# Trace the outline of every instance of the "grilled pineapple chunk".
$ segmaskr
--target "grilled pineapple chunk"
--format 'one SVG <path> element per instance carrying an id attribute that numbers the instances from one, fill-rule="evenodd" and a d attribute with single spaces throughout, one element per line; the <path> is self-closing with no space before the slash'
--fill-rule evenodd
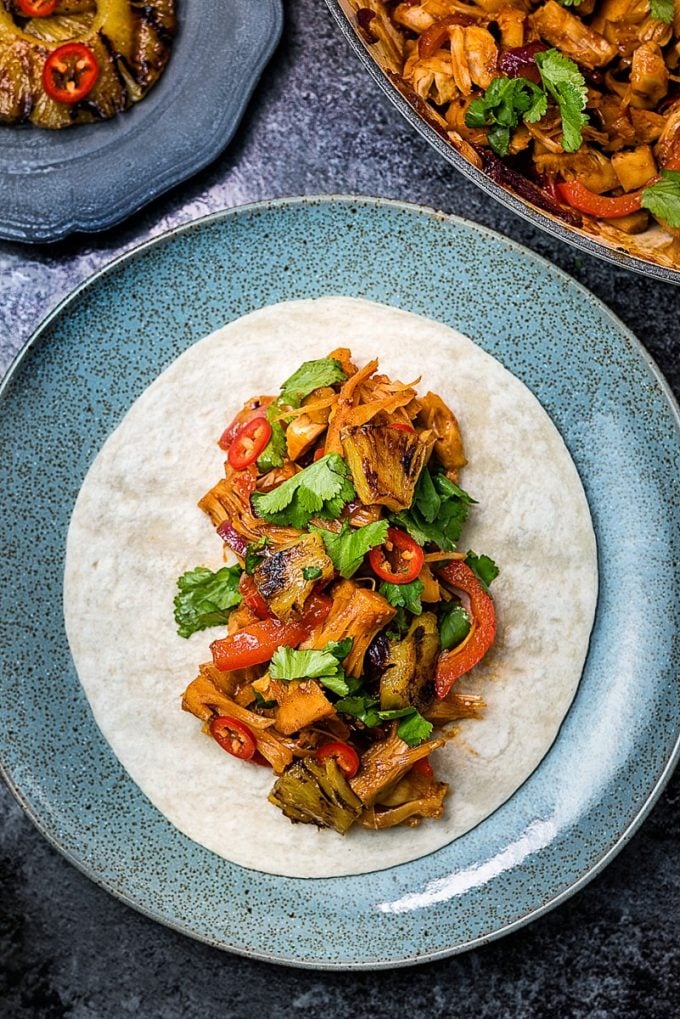
<path id="1" fill-rule="evenodd" d="M 144 4 L 127 0 L 91 0 L 87 2 L 66 1 L 58 6 L 54 15 L 18 23 L 4 5 L 0 2 L 0 123 L 17 123 L 29 121 L 37 126 L 54 129 L 110 118 L 140 100 L 157 80 L 169 60 L 171 42 L 176 30 L 175 0 L 148 0 Z M 99 68 L 99 75 L 91 91 L 80 101 L 73 104 L 53 101 L 44 90 L 42 72 L 46 59 L 53 50 L 69 41 L 81 42 L 94 52 Z"/>
<path id="2" fill-rule="evenodd" d="M 359 498 L 365 504 L 381 504 L 396 512 L 406 509 L 411 505 L 417 480 L 430 455 L 434 441 L 434 436 L 424 441 L 418 433 L 370 423 L 365 425 L 345 428 L 340 434 L 345 457 L 350 467 L 354 484 Z"/>
<path id="3" fill-rule="evenodd" d="M 293 821 L 315 824 L 322 828 L 331 828 L 344 835 L 361 813 L 362 803 L 350 787 L 343 773 L 332 757 L 321 763 L 311 757 L 291 764 L 277 781 L 269 795 L 269 801 L 282 810 L 285 815 Z"/>
<path id="4" fill-rule="evenodd" d="M 441 737 L 425 741 L 416 747 L 409 747 L 397 734 L 394 724 L 389 734 L 385 739 L 375 743 L 362 755 L 360 769 L 356 776 L 349 781 L 352 789 L 366 807 L 370 807 L 399 781 L 414 764 L 442 746 L 445 742 Z"/>
<path id="5" fill-rule="evenodd" d="M 284 547 L 263 559 L 253 572 L 253 579 L 260 595 L 267 603 L 272 612 L 280 619 L 287 620 L 294 611 L 301 611 L 306 600 L 317 583 L 331 580 L 334 574 L 333 564 L 327 554 L 321 537 L 317 534 L 306 534 L 293 544 Z"/>
<path id="6" fill-rule="evenodd" d="M 391 710 L 412 705 L 422 709 L 431 702 L 434 692 L 433 682 L 440 645 L 436 616 L 430 612 L 425 612 L 414 619 L 405 638 L 397 642 L 390 642 L 389 652 L 386 667 L 380 679 L 380 710 Z"/>
<path id="7" fill-rule="evenodd" d="M 350 676 L 359 677 L 362 673 L 365 654 L 372 640 L 394 617 L 396 611 L 383 596 L 350 580 L 341 580 L 330 589 L 333 602 L 330 612 L 320 629 L 316 631 L 300 646 L 304 649 L 322 650 L 330 641 L 339 641 L 351 636 L 353 642 L 352 649 L 344 661 L 344 669 Z"/>

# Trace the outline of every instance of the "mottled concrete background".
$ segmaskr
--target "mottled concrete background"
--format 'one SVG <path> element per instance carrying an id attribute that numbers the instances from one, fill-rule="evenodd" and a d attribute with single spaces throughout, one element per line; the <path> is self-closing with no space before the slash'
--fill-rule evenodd
<path id="1" fill-rule="evenodd" d="M 677 798 L 680 781 L 674 779 L 639 833 L 602 875 L 563 906 L 519 933 L 458 958 L 395 973 L 326 975 L 276 967 L 223 954 L 159 926 L 117 902 L 82 876 L 43 841 L 3 786 L 0 791 L 0 1015 L 5 1019 L 190 1019 L 194 1017 L 344 1019 L 405 1015 L 408 1019 L 534 1017 L 677 1016 L 679 883 Z M 432 153 L 377 92 L 336 30 L 321 0 L 287 2 L 285 35 L 251 103 L 233 145 L 213 166 L 116 230 L 94 237 L 78 237 L 53 247 L 30 248 L 0 243 L 0 370 L 4 371 L 44 314 L 77 283 L 125 249 L 172 226 L 223 207 L 274 196 L 329 192 L 353 192 L 407 199 L 468 217 L 503 232 L 551 259 L 596 293 L 638 334 L 678 392 L 680 387 L 678 291 L 584 256 L 538 232 L 498 206 Z"/>

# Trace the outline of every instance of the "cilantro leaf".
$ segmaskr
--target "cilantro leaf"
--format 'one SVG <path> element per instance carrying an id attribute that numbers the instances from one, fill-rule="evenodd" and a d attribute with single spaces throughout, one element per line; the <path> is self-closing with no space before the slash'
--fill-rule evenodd
<path id="1" fill-rule="evenodd" d="M 260 473 L 265 473 L 274 468 L 282 466 L 286 459 L 287 449 L 285 434 L 281 422 L 277 419 L 280 409 L 275 402 L 269 406 L 266 413 L 266 419 L 270 423 L 272 430 L 271 438 L 257 460 L 257 466 Z"/>
<path id="2" fill-rule="evenodd" d="M 372 725 L 378 724 L 377 713 L 374 709 L 379 702 L 377 698 L 365 695 L 356 695 L 342 698 L 335 703 L 336 710 L 352 716 L 363 722 L 365 724 L 369 724 L 366 720 L 369 715 L 375 716 L 376 720 L 372 721 Z"/>
<path id="3" fill-rule="evenodd" d="M 329 675 L 337 672 L 339 664 L 338 659 L 331 653 L 325 650 L 296 650 L 287 646 L 282 646 L 277 649 L 272 657 L 269 669 L 270 675 L 273 679 L 288 680 L 307 678 L 317 678 L 323 675 Z"/>
<path id="4" fill-rule="evenodd" d="M 322 570 L 318 567 L 313 566 L 303 567 L 302 573 L 305 580 L 312 580 L 316 579 L 322 575 Z"/>
<path id="5" fill-rule="evenodd" d="M 327 644 L 324 650 L 327 651 L 335 657 L 340 663 L 350 654 L 355 640 L 349 636 L 338 641 L 332 641 Z"/>
<path id="6" fill-rule="evenodd" d="M 468 127 L 491 127 L 488 136 L 489 145 L 497 155 L 504 156 L 508 153 L 511 133 L 511 129 L 516 128 L 522 119 L 532 123 L 541 119 L 547 111 L 547 98 L 544 92 L 532 82 L 523 77 L 510 78 L 506 76 L 494 78 L 483 96 L 475 99 L 471 102 L 466 113 L 465 122 Z"/>
<path id="7" fill-rule="evenodd" d="M 277 702 L 274 700 L 269 700 L 265 699 L 261 693 L 253 688 L 253 692 L 255 696 L 256 707 L 261 708 L 272 708 L 277 706 Z"/>
<path id="8" fill-rule="evenodd" d="M 183 574 L 177 581 L 178 593 L 174 599 L 174 616 L 180 636 L 187 638 L 194 632 L 225 623 L 232 609 L 241 603 L 241 595 L 238 590 L 238 583 L 242 572 L 238 564 L 230 567 L 224 567 L 215 572 L 201 566 Z"/>
<path id="9" fill-rule="evenodd" d="M 466 638 L 471 626 L 470 616 L 461 604 L 454 602 L 450 602 L 441 610 L 439 618 L 439 630 L 442 649 L 447 650 L 460 644 Z"/>
<path id="10" fill-rule="evenodd" d="M 658 219 L 671 228 L 680 228 L 680 170 L 661 170 L 661 180 L 643 190 L 641 206 L 647 209 Z"/>
<path id="11" fill-rule="evenodd" d="M 422 471 L 414 493 L 414 500 L 410 509 L 390 516 L 390 520 L 403 528 L 421 545 L 433 544 L 445 551 L 453 550 L 467 516 L 470 505 L 476 502 L 470 495 L 440 472 L 432 476 L 427 468 Z"/>
<path id="12" fill-rule="evenodd" d="M 563 132 L 562 143 L 565 152 L 576 152 L 582 144 L 582 129 L 588 122 L 588 116 L 584 112 L 587 100 L 587 88 L 584 78 L 575 62 L 565 56 L 555 48 L 536 53 L 535 58 L 544 87 L 557 103 L 561 115 Z"/>
<path id="13" fill-rule="evenodd" d="M 430 736 L 433 728 L 432 723 L 428 722 L 417 710 L 414 714 L 408 717 L 398 726 L 397 735 L 411 747 L 417 746 Z"/>
<path id="14" fill-rule="evenodd" d="M 673 0 L 650 0 L 650 11 L 652 18 L 669 24 L 673 23 L 674 17 L 674 4 Z"/>
<path id="15" fill-rule="evenodd" d="M 387 630 L 386 635 L 390 640 L 401 640 L 408 630 L 410 626 L 410 622 L 406 614 L 406 609 L 402 606 L 398 606 L 396 613 L 391 622 L 389 630 Z"/>
<path id="16" fill-rule="evenodd" d="M 369 728 L 373 728 L 382 722 L 401 718 L 402 720 L 397 729 L 398 736 L 411 747 L 417 746 L 428 737 L 433 728 L 432 724 L 426 721 L 415 707 L 409 706 L 403 708 L 382 711 L 377 708 L 378 699 L 369 695 L 362 695 L 340 699 L 334 704 L 337 710 L 356 718 Z"/>
<path id="17" fill-rule="evenodd" d="M 349 468 L 341 456 L 331 453 L 312 464 L 268 493 L 253 493 L 251 500 L 256 513 L 267 522 L 284 526 L 289 525 L 303 531 L 313 516 L 331 520 L 337 518 L 345 505 L 355 497 L 355 491 L 350 478 Z"/>
<path id="18" fill-rule="evenodd" d="M 465 558 L 465 562 L 473 571 L 486 589 L 498 575 L 500 571 L 496 563 L 489 557 L 483 554 L 480 556 L 469 550 Z"/>
<path id="19" fill-rule="evenodd" d="M 406 584 L 395 584 L 385 581 L 380 584 L 378 591 L 390 604 L 397 608 L 402 607 L 407 609 L 415 615 L 420 615 L 422 611 L 421 597 L 424 587 L 423 582 L 417 579 Z"/>
<path id="20" fill-rule="evenodd" d="M 329 358 L 306 361 L 283 383 L 278 403 L 295 408 L 300 406 L 303 399 L 316 389 L 331 386 L 337 383 L 346 381 L 347 377 L 339 361 Z"/>
<path id="21" fill-rule="evenodd" d="M 358 528 L 351 528 L 347 521 L 343 522 L 342 529 L 338 534 L 322 528 L 310 528 L 321 536 L 328 554 L 336 570 L 343 578 L 347 579 L 351 577 L 361 565 L 366 554 L 371 548 L 383 544 L 387 538 L 388 520 L 380 520 Z"/>
<path id="22" fill-rule="evenodd" d="M 424 521 L 428 523 L 433 523 L 437 516 L 441 507 L 441 498 L 436 489 L 429 470 L 425 469 L 421 473 L 416 486 L 413 504 L 421 515 Z"/>
<path id="23" fill-rule="evenodd" d="M 295 650 L 286 646 L 279 647 L 272 657 L 269 669 L 270 676 L 274 679 L 283 680 L 314 678 L 327 688 L 341 697 L 351 692 L 340 662 L 351 652 L 353 642 L 352 638 L 346 638 L 342 641 L 330 642 L 323 650 Z"/>

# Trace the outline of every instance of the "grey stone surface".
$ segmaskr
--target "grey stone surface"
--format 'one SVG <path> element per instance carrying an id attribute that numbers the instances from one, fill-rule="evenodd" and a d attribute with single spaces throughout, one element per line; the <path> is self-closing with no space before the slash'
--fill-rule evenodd
<path id="1" fill-rule="evenodd" d="M 669 1017 L 677 1014 L 679 959 L 677 932 L 680 876 L 677 807 L 679 780 L 675 777 L 636 836 L 601 876 L 563 906 L 516 934 L 469 954 L 410 970 L 373 974 L 327 974 L 287 969 L 226 955 L 157 925 L 124 906 L 91 883 L 46 844 L 0 784 L 0 1016 L 10 1019 L 191 1019 L 198 1016 L 357 1019 L 407 1014 L 413 1019 L 453 1016 L 498 1017 Z M 272 196 L 329 192 L 355 192 L 420 202 L 491 226 L 549 258 L 601 297 L 642 340 L 677 392 L 680 388 L 678 290 L 584 256 L 540 233 L 493 202 L 439 159 L 376 91 L 335 28 L 321 0 L 289 0 L 284 37 L 255 94 L 234 143 L 207 171 L 163 197 L 123 226 L 102 235 L 76 237 L 56 245 L 31 248 L 0 243 L 0 371 L 4 371 L 44 315 L 79 282 L 121 252 L 171 226 L 224 207 Z"/>

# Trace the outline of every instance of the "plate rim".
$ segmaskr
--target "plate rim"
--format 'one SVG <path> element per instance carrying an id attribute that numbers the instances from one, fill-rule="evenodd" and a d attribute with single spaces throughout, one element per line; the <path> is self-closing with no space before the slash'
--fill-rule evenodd
<path id="1" fill-rule="evenodd" d="M 572 287 L 614 325 L 658 385 L 661 395 L 670 409 L 675 430 L 680 437 L 680 407 L 667 381 L 653 358 L 631 330 L 598 298 L 579 282 L 543 256 L 499 232 L 460 216 L 448 214 L 421 204 L 356 194 L 320 194 L 262 200 L 219 210 L 176 226 L 138 244 L 114 258 L 81 282 L 44 316 L 26 343 L 11 361 L 0 384 L 0 403 L 28 354 L 45 338 L 44 334 L 65 309 L 83 293 L 121 265 L 133 261 L 150 249 L 170 242 L 177 236 L 237 217 L 279 208 L 321 205 L 362 205 L 369 209 L 386 207 L 471 229 L 489 237 L 524 257 L 528 256 Z M 680 735 L 678 731 L 675 744 L 638 810 L 608 849 L 575 881 L 539 906 L 492 932 L 446 947 L 414 956 L 368 962 L 303 960 L 282 955 L 267 955 L 258 950 L 226 945 L 217 939 L 195 932 L 124 893 L 60 843 L 58 835 L 49 830 L 28 803 L 0 753 L 0 773 L 17 802 L 46 841 L 91 881 L 123 903 L 164 926 L 223 951 L 269 963 L 320 971 L 373 971 L 418 965 L 453 956 L 496 940 L 524 926 L 555 908 L 582 889 L 602 871 L 631 839 L 657 802 L 680 759 Z"/>
<path id="2" fill-rule="evenodd" d="M 445 160 L 488 195 L 540 230 L 590 255 L 630 271 L 668 283 L 680 286 L 680 268 L 673 269 L 614 248 L 609 248 L 577 230 L 571 230 L 540 211 L 494 181 L 487 174 L 470 163 L 440 137 L 436 130 L 416 112 L 364 47 L 342 7 L 340 0 L 325 0 L 330 13 L 349 45 L 380 89 L 404 118 L 435 150 Z"/>
<path id="3" fill-rule="evenodd" d="M 139 190 L 130 202 L 121 191 L 117 207 L 90 217 L 81 214 L 79 205 L 72 203 L 63 218 L 45 230 L 41 225 L 5 212 L 0 215 L 0 238 L 9 242 L 33 245 L 57 243 L 74 233 L 96 234 L 120 224 L 166 193 L 197 174 L 211 164 L 230 144 L 240 124 L 264 69 L 281 39 L 284 21 L 282 0 L 266 0 L 271 13 L 272 29 L 255 52 L 245 79 L 245 86 L 239 94 L 235 103 L 216 120 L 204 147 L 190 149 L 193 155 L 183 161 L 175 159 L 167 172 L 156 175 L 151 190 L 145 185 L 143 194 Z M 0 129 L 11 130 L 14 125 L 0 125 Z M 187 3 L 187 11 L 191 10 L 193 4 Z M 124 117 L 128 110 L 117 116 Z"/>

